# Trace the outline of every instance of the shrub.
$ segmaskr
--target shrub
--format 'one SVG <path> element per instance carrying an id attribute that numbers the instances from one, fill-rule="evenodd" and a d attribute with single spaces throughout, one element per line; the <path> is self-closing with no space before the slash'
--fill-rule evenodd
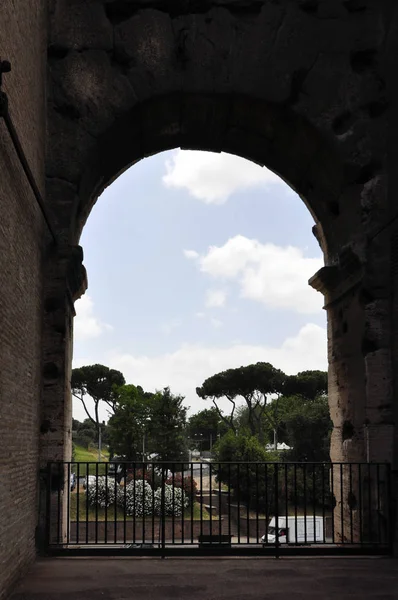
<path id="1" fill-rule="evenodd" d="M 87 490 L 88 501 L 91 506 L 97 505 L 102 508 L 108 507 L 115 502 L 115 486 L 114 481 L 105 477 L 101 476 L 94 480 L 88 481 Z"/>
<path id="2" fill-rule="evenodd" d="M 117 500 L 119 505 L 125 510 L 127 515 L 137 517 L 153 515 L 153 511 L 156 506 L 156 499 L 153 503 L 153 490 L 149 483 L 141 479 L 139 480 L 131 481 L 127 484 L 126 488 L 122 487 L 118 487 L 117 494 Z"/>
<path id="3" fill-rule="evenodd" d="M 181 516 L 184 509 L 189 505 L 189 499 L 187 495 L 183 494 L 181 487 L 180 488 L 165 484 L 164 500 L 165 504 L 164 509 L 165 515 L 169 516 L 174 514 L 174 516 Z M 155 507 L 157 514 L 161 514 L 162 510 L 162 489 L 158 488 L 155 493 Z"/>
<path id="4" fill-rule="evenodd" d="M 151 485 L 152 488 L 156 489 L 161 486 L 162 476 L 156 469 L 154 470 L 150 469 L 146 469 L 145 472 L 141 469 L 134 470 L 130 469 L 127 472 L 127 485 L 135 480 L 137 481 L 144 480 Z"/>
<path id="5" fill-rule="evenodd" d="M 166 484 L 174 487 L 180 489 L 182 488 L 184 491 L 184 495 L 188 498 L 190 503 L 194 499 L 197 491 L 197 484 L 195 480 L 191 476 L 187 476 L 183 478 L 181 474 L 178 474 L 173 477 L 169 477 L 166 481 Z"/>

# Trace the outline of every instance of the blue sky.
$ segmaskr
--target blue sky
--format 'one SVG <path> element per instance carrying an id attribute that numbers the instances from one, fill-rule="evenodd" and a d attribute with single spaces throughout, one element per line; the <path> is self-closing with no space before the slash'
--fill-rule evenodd
<path id="1" fill-rule="evenodd" d="M 301 199 L 270 171 L 235 156 L 174 150 L 143 160 L 119 177 L 99 198 L 90 215 L 81 238 L 90 287 L 84 297 L 76 302 L 74 366 L 99 362 L 122 371 L 127 381 L 153 391 L 169 385 L 174 393 L 184 394 L 191 414 L 209 405 L 195 395 L 195 389 L 207 377 L 224 369 L 265 360 L 290 373 L 313 368 L 326 369 L 326 314 L 322 309 L 323 297 L 308 286 L 307 280 L 322 266 L 321 251 L 311 231 L 313 220 Z M 74 401 L 74 417 L 84 419 L 84 413 L 78 401 Z"/>

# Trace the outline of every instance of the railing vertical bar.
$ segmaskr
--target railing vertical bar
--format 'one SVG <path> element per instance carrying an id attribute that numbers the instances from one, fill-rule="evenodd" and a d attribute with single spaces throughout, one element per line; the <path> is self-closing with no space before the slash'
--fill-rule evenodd
<path id="1" fill-rule="evenodd" d="M 268 467 L 267 463 L 264 463 L 264 467 L 265 487 L 264 493 L 265 499 L 265 542 L 267 546 L 269 542 L 268 538 L 269 520 L 269 500 L 268 477 Z"/>
<path id="2" fill-rule="evenodd" d="M 145 544 L 146 536 L 146 520 L 145 501 L 146 497 L 145 486 L 146 476 L 145 478 L 146 470 L 146 464 L 144 461 L 142 464 L 142 487 L 143 491 L 142 498 L 143 502 L 142 513 L 142 543 Z"/>
<path id="3" fill-rule="evenodd" d="M 257 462 L 255 467 L 256 471 L 255 475 L 256 479 L 256 541 L 258 544 L 259 540 L 259 466 Z"/>
<path id="4" fill-rule="evenodd" d="M 46 499 L 46 542 L 47 546 L 52 546 L 51 533 L 52 501 L 51 495 L 52 479 L 52 463 L 48 461 L 47 466 L 47 475 L 46 482 L 47 480 Z M 69 507 L 69 494 L 68 497 L 68 515 L 70 514 Z"/>
<path id="5" fill-rule="evenodd" d="M 70 483 L 69 484 L 69 486 L 67 500 L 67 530 L 66 532 L 67 544 L 71 543 L 70 542 L 70 531 L 71 527 L 70 508 L 71 496 L 70 487 Z M 68 463 L 68 469 L 67 467 L 68 477 L 68 481 L 69 483 L 70 481 L 71 469 L 72 468 L 71 463 Z M 76 487 L 76 492 L 78 495 L 79 491 L 79 481 L 77 478 Z"/>
<path id="6" fill-rule="evenodd" d="M 200 536 L 204 535 L 203 534 L 203 464 L 204 463 L 200 462 Z"/>
<path id="7" fill-rule="evenodd" d="M 62 462 L 58 462 L 58 473 L 57 506 L 57 544 L 60 544 L 61 534 L 61 489 L 64 477 L 64 466 Z M 70 492 L 70 480 L 69 484 L 68 495 Z"/>
<path id="8" fill-rule="evenodd" d="M 284 474 L 285 496 L 285 516 L 286 520 L 285 524 L 286 532 L 286 540 L 288 544 L 289 540 L 290 534 L 289 526 L 288 528 L 289 521 L 288 516 L 289 518 L 288 493 L 288 465 L 286 462 L 284 465 Z"/>
<path id="9" fill-rule="evenodd" d="M 209 463 L 209 491 L 210 511 L 210 535 L 214 534 L 213 533 L 213 502 L 212 491 L 213 493 L 212 486 L 212 463 Z"/>
<path id="10" fill-rule="evenodd" d="M 231 522 L 231 465 L 229 462 L 228 467 L 228 534 L 231 540 L 232 533 Z"/>
<path id="11" fill-rule="evenodd" d="M 387 512 L 388 516 L 386 525 L 388 534 L 387 532 L 388 539 L 389 549 L 391 553 L 393 552 L 395 533 L 395 528 L 393 527 L 394 519 L 394 508 L 392 500 L 392 480 L 391 482 L 392 475 L 391 468 L 391 464 L 385 464 L 386 472 L 387 482 L 386 499 L 387 503 L 388 501 Z"/>
<path id="12" fill-rule="evenodd" d="M 165 504 L 165 467 L 163 463 L 161 469 L 162 474 L 161 485 L 161 540 L 162 554 L 162 558 L 165 558 L 166 536 L 166 532 L 165 511 L 166 513 Z"/>
<path id="13" fill-rule="evenodd" d="M 341 524 L 340 522 L 341 532 L 341 543 L 343 544 L 345 543 L 344 528 L 344 494 L 343 485 L 344 487 L 343 478 L 343 465 L 344 464 L 340 463 L 340 501 L 341 507 L 340 516 Z"/>
<path id="14" fill-rule="evenodd" d="M 126 504 L 127 496 L 127 474 L 126 465 L 124 462 L 123 467 L 124 482 L 123 495 L 123 540 L 125 545 L 127 541 L 127 524 L 126 520 L 127 514 L 127 508 Z M 117 467 L 115 467 L 115 479 L 117 479 Z"/>
<path id="15" fill-rule="evenodd" d="M 86 544 L 90 543 L 89 542 L 89 500 L 88 489 L 88 485 L 86 485 L 85 495 L 86 509 Z M 78 495 L 80 492 L 80 481 L 78 477 L 77 491 Z M 86 466 L 86 473 L 90 472 L 89 471 L 89 464 L 87 461 Z"/>
<path id="16" fill-rule="evenodd" d="M 105 534 L 104 543 L 107 544 L 108 542 L 108 478 L 107 463 L 105 463 L 105 530 Z"/>
<path id="17" fill-rule="evenodd" d="M 184 544 L 185 540 L 185 465 L 183 462 L 181 465 L 181 479 L 182 501 L 182 509 L 181 540 L 181 544 L 185 545 Z"/>
<path id="18" fill-rule="evenodd" d="M 114 536 L 114 542 L 116 545 L 118 538 L 118 530 L 117 532 L 118 526 L 118 514 L 117 493 L 117 485 L 116 472 L 114 472 L 114 529 L 115 527 Z"/>
<path id="19" fill-rule="evenodd" d="M 332 503 L 332 512 L 331 516 L 332 522 L 332 543 L 335 544 L 335 523 L 334 514 L 335 510 L 336 500 L 334 492 L 334 463 L 330 463 L 331 465 L 331 471 L 330 475 L 331 479 L 331 483 Z"/>
<path id="20" fill-rule="evenodd" d="M 303 481 L 304 503 L 304 534 L 305 544 L 307 544 L 307 474 L 306 467 L 307 467 L 306 463 L 303 463 Z"/>
<path id="21" fill-rule="evenodd" d="M 191 512 L 191 521 L 190 525 L 191 533 L 191 544 L 193 544 L 194 538 L 193 524 L 194 522 L 194 507 L 196 500 L 194 474 L 193 463 L 192 461 L 190 466 L 191 472 L 191 508 L 190 506 Z"/>
<path id="22" fill-rule="evenodd" d="M 250 542 L 250 511 L 249 513 L 250 507 L 251 496 L 250 493 L 250 481 L 249 464 L 247 461 L 246 466 L 246 470 L 247 488 L 249 495 L 247 499 L 246 506 L 246 539 L 248 545 Z"/>
<path id="23" fill-rule="evenodd" d="M 371 465 L 372 464 L 368 463 L 368 507 L 369 513 L 368 517 L 369 529 L 369 541 L 371 544 L 373 540 L 372 521 L 372 508 L 371 481 Z"/>
<path id="24" fill-rule="evenodd" d="M 240 538 L 240 522 L 241 518 L 240 511 L 240 488 L 239 484 L 240 480 L 240 466 L 238 462 L 237 465 L 237 491 L 236 489 L 237 497 L 237 524 L 238 544 L 240 544 L 241 543 Z"/>
<path id="25" fill-rule="evenodd" d="M 358 479 L 359 485 L 358 494 L 359 516 L 359 525 L 360 541 L 360 545 L 362 546 L 364 542 L 363 537 L 363 519 L 362 521 L 363 513 L 363 509 L 362 486 L 362 472 L 361 468 L 362 466 L 360 462 L 358 465 Z"/>
<path id="26" fill-rule="evenodd" d="M 133 544 L 137 543 L 136 542 L 136 514 L 137 512 L 136 507 L 137 509 L 136 502 L 136 474 L 137 476 L 136 467 L 136 462 L 134 462 L 133 465 L 133 518 Z"/>
<path id="27" fill-rule="evenodd" d="M 353 521 L 353 496 L 354 498 L 352 482 L 353 484 L 352 477 L 352 465 L 350 462 L 349 467 L 349 492 L 348 496 L 350 500 L 349 502 L 350 516 L 350 539 L 352 545 L 354 542 Z"/>
<path id="28" fill-rule="evenodd" d="M 80 517 L 80 495 L 78 492 L 76 502 L 76 544 L 79 544 L 79 537 Z M 79 482 L 80 478 L 80 464 L 78 461 L 77 466 L 77 479 Z"/>
<path id="29" fill-rule="evenodd" d="M 172 468 L 172 543 L 174 546 L 175 542 L 175 465 L 173 462 L 171 466 Z"/>
<path id="30" fill-rule="evenodd" d="M 295 544 L 298 545 L 298 525 L 297 520 L 298 514 L 298 499 L 297 478 L 297 465 L 298 464 L 294 463 L 294 500 L 295 522 Z"/>
<path id="31" fill-rule="evenodd" d="M 99 470 L 99 466 L 98 461 L 95 465 L 95 475 L 96 489 L 95 496 L 96 494 L 95 513 L 95 543 L 98 544 L 98 486 Z M 88 489 L 89 481 L 88 474 L 86 471 L 86 489 Z"/>
<path id="32" fill-rule="evenodd" d="M 322 542 L 325 543 L 326 541 L 326 525 L 325 504 L 325 463 L 322 463 Z"/>
<path id="33" fill-rule="evenodd" d="M 218 499 L 219 519 L 219 535 L 223 534 L 222 533 L 222 497 L 221 482 L 221 478 L 219 477 Z M 222 464 L 218 463 L 218 470 L 219 474 L 221 470 L 221 465 Z"/>
<path id="34" fill-rule="evenodd" d="M 313 475 L 312 479 L 313 489 L 313 517 L 314 540 L 315 545 L 318 541 L 317 539 L 316 520 L 316 465 L 317 464 L 313 463 Z"/>
<path id="35" fill-rule="evenodd" d="M 151 475 L 150 479 L 152 486 L 152 544 L 155 544 L 155 466 L 153 462 L 152 461 L 151 470 Z"/>
<path id="36" fill-rule="evenodd" d="M 380 466 L 378 463 L 376 466 L 377 488 L 377 514 L 376 512 L 377 518 L 378 544 L 382 543 L 381 542 L 381 516 L 380 495 Z"/>
<path id="37" fill-rule="evenodd" d="M 275 555 L 277 559 L 279 556 L 279 485 L 278 476 L 279 466 L 277 462 L 274 465 L 275 489 L 275 493 L 274 491 L 275 497 Z"/>

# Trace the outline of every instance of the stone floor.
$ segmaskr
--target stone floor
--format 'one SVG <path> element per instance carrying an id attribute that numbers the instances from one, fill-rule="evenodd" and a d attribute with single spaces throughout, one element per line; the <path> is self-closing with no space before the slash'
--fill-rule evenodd
<path id="1" fill-rule="evenodd" d="M 168 600 L 220 600 L 225 599 L 248 600 L 291 600 L 328 600 L 332 599 L 347 600 L 394 600 L 398 600 L 398 559 L 370 558 L 318 558 L 248 559 L 244 558 L 214 559 L 188 558 L 178 559 L 116 558 L 93 558 L 44 559 L 37 562 L 17 589 L 12 600 Z"/>

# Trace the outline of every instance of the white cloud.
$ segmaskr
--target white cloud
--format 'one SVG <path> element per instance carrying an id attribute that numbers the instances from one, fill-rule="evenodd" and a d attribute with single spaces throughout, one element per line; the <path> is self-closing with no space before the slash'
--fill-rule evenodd
<path id="1" fill-rule="evenodd" d="M 214 328 L 218 328 L 222 327 L 223 324 L 221 320 L 215 318 L 211 318 L 210 322 Z"/>
<path id="2" fill-rule="evenodd" d="M 184 344 L 176 352 L 152 357 L 118 353 L 106 358 L 106 364 L 121 371 L 128 382 L 141 385 L 144 389 L 152 390 L 170 386 L 173 393 L 180 393 L 186 397 L 186 404 L 190 405 L 193 411 L 201 410 L 207 404 L 196 396 L 195 390 L 208 377 L 223 370 L 262 361 L 269 362 L 289 374 L 308 369 L 319 369 L 323 370 L 327 368 L 326 349 L 326 330 L 316 324 L 308 323 L 293 337 L 287 338 L 280 347 L 236 343 L 229 347 L 209 347 L 201 345 Z M 223 406 L 228 407 L 228 400 Z"/>
<path id="3" fill-rule="evenodd" d="M 205 306 L 209 308 L 219 308 L 224 306 L 227 296 L 225 291 L 218 289 L 214 289 L 212 290 L 208 290 L 206 294 Z"/>
<path id="4" fill-rule="evenodd" d="M 168 187 L 187 189 L 192 196 L 209 204 L 223 204 L 235 192 L 240 190 L 258 187 L 266 188 L 274 184 L 284 184 L 280 178 L 266 168 L 237 156 L 223 153 L 217 154 L 209 152 L 177 150 L 170 160 L 166 161 L 166 173 L 163 177 L 163 183 Z"/>
<path id="5" fill-rule="evenodd" d="M 203 319 L 205 317 L 205 313 L 203 312 L 198 312 L 196 313 L 195 314 L 196 318 Z"/>
<path id="6" fill-rule="evenodd" d="M 195 260 L 196 259 L 199 257 L 199 253 L 194 250 L 183 250 L 184 255 L 186 258 Z"/>
<path id="7" fill-rule="evenodd" d="M 74 340 L 81 341 L 98 337 L 104 332 L 113 330 L 111 325 L 102 322 L 94 315 L 94 304 L 92 299 L 87 293 L 75 303 L 76 316 L 74 320 Z"/>
<path id="8" fill-rule="evenodd" d="M 308 279 L 324 265 L 321 257 L 311 258 L 306 258 L 300 248 L 289 246 L 280 246 L 270 243 L 262 244 L 256 240 L 238 235 L 228 240 L 222 247 L 211 246 L 206 254 L 200 257 L 198 261 L 201 271 L 212 276 L 216 279 L 236 281 L 240 288 L 241 297 L 261 302 L 269 308 L 277 308 L 290 309 L 303 314 L 317 313 L 322 307 L 323 299 L 321 295 L 308 285 Z"/>
<path id="9" fill-rule="evenodd" d="M 181 326 L 182 322 L 180 319 L 174 319 L 169 322 L 162 324 L 161 329 L 161 330 L 164 334 L 168 335 L 173 331 Z"/>

